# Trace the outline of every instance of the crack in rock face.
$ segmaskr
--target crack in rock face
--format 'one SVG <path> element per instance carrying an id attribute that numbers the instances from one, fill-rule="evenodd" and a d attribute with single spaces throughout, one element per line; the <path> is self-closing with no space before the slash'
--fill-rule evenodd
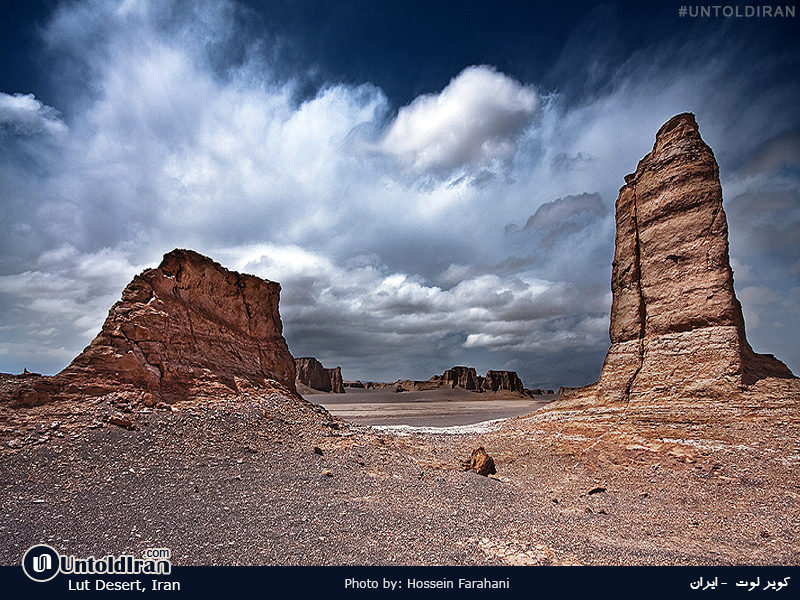
<path id="1" fill-rule="evenodd" d="M 724 213 L 718 165 L 711 149 L 702 139 L 693 113 L 683 113 L 672 118 L 658 130 L 653 150 L 640 161 L 635 172 L 626 176 L 616 203 L 616 243 L 612 274 L 611 346 L 605 360 L 599 386 L 600 399 L 610 402 L 650 398 L 653 393 L 666 398 L 676 395 L 714 395 L 754 383 L 766 376 L 792 378 L 791 370 L 771 355 L 756 355 L 746 340 L 741 306 L 735 295 L 729 258 L 727 221 Z"/>

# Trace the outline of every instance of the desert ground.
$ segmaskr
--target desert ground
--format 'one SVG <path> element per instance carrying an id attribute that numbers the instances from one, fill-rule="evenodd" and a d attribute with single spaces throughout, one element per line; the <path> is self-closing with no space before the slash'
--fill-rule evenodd
<path id="1" fill-rule="evenodd" d="M 0 564 L 15 565 L 28 547 L 43 542 L 77 555 L 139 553 L 147 547 L 171 547 L 174 565 L 797 565 L 800 561 L 800 413 L 797 400 L 759 404 L 760 395 L 798 397 L 778 388 L 794 381 L 760 381 L 741 403 L 716 402 L 694 410 L 594 406 L 591 393 L 569 395 L 525 416 L 488 424 L 469 433 L 421 433 L 412 429 L 393 433 L 341 420 L 315 404 L 274 392 L 201 399 L 166 408 L 139 408 L 128 413 L 133 429 L 111 425 L 104 416 L 117 409 L 108 395 L 81 403 L 59 402 L 23 410 L 0 407 L 0 507 Z M 462 469 L 461 462 L 480 445 L 495 459 L 497 474 L 488 478 Z M 333 405 L 348 400 L 346 394 L 330 400 Z"/>

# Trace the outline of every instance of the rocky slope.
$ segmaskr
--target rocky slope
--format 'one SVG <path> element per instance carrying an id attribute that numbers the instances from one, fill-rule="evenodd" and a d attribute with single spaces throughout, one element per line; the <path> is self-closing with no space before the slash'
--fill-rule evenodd
<path id="1" fill-rule="evenodd" d="M 497 425 L 495 430 L 476 435 L 388 434 L 335 421 L 310 405 L 267 394 L 182 402 L 139 415 L 136 429 L 83 423 L 79 410 L 88 403 L 57 402 L 15 411 L 0 423 L 34 443 L 18 448 L 0 444 L 0 564 L 16 566 L 27 548 L 44 540 L 61 552 L 84 556 L 142 553 L 145 548 L 171 548 L 174 565 L 796 565 L 800 562 L 800 484 L 796 475 L 800 459 L 800 403 L 787 401 L 789 380 L 758 381 L 748 397 L 749 407 L 734 408 L 710 401 L 690 412 L 631 412 L 631 406 L 593 406 L 577 399 L 558 401 L 549 409 Z M 461 464 L 481 445 L 493 459 L 498 473 L 488 478 L 462 470 Z"/>

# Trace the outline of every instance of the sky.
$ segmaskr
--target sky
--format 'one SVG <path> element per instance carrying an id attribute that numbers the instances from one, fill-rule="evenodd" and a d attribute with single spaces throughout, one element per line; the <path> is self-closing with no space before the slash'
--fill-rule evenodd
<path id="1" fill-rule="evenodd" d="M 251 0 L 42 0 L 4 3 L 0 49 L 0 371 L 56 373 L 68 364 L 99 331 L 109 308 L 134 275 L 157 264 L 173 248 L 193 248 L 229 268 L 280 282 L 283 331 L 293 356 L 314 356 L 352 380 L 426 379 L 454 365 L 516 370 L 528 388 L 585 385 L 598 379 L 608 345 L 615 200 L 625 177 L 652 147 L 657 129 L 675 113 L 693 112 L 719 163 L 736 291 L 742 303 L 749 340 L 757 352 L 773 353 L 800 374 L 800 17 L 679 16 L 680 2 L 387 1 Z M 747 3 L 729 4 L 745 16 Z"/>

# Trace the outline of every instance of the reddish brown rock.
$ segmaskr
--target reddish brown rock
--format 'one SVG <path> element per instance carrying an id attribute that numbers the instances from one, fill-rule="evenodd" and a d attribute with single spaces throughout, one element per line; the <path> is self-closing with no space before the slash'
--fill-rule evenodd
<path id="1" fill-rule="evenodd" d="M 282 334 L 282 325 L 278 309 L 280 285 L 254 276 L 229 271 L 207 257 L 188 250 L 175 250 L 165 255 L 160 266 L 137 275 L 125 289 L 120 300 L 111 308 L 100 333 L 68 367 L 54 377 L 32 382 L 28 389 L 19 389 L 6 398 L 18 404 L 37 404 L 59 397 L 96 396 L 119 390 L 141 391 L 141 401 L 149 405 L 164 401 L 170 403 L 189 398 L 201 392 L 212 393 L 238 390 L 278 383 L 294 393 L 295 365 Z"/>
<path id="2" fill-rule="evenodd" d="M 295 359 L 296 373 L 296 384 L 302 384 L 318 391 L 338 393 L 345 393 L 340 367 L 330 368 L 325 368 L 315 357 L 302 357 Z"/>
<path id="3" fill-rule="evenodd" d="M 735 295 L 728 251 L 728 231 L 716 159 L 701 137 L 693 114 L 685 113 L 672 118 L 658 132 L 653 150 L 641 160 L 635 172 L 627 176 L 616 203 L 616 246 L 612 277 L 613 298 L 610 331 L 612 345 L 605 360 L 600 382 L 600 397 L 607 401 L 628 400 L 655 392 L 663 396 L 686 394 L 714 394 L 727 387 L 739 388 L 766 376 L 793 377 L 787 366 L 770 355 L 756 355 L 746 341 L 742 309 Z"/>
<path id="4" fill-rule="evenodd" d="M 471 470 L 483 476 L 493 475 L 497 473 L 493 458 L 485 451 L 483 446 L 473 450 L 469 459 L 461 462 L 462 468 L 465 471 Z"/>
<path id="5" fill-rule="evenodd" d="M 127 429 L 134 429 L 135 425 L 130 417 L 119 413 L 114 413 L 108 417 L 108 422 L 119 427 Z"/>
<path id="6" fill-rule="evenodd" d="M 330 373 L 331 381 L 331 391 L 334 393 L 346 393 L 341 372 L 341 367 L 337 366 L 338 367 L 330 368 L 328 369 Z"/>

